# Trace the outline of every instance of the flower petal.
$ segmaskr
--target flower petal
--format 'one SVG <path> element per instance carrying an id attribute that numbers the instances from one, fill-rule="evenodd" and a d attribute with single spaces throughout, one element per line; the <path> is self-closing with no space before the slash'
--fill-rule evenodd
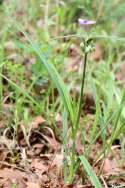
<path id="1" fill-rule="evenodd" d="M 78 21 L 80 25 L 91 25 L 96 24 L 96 21 L 91 20 L 87 20 L 81 19 L 79 17 Z"/>

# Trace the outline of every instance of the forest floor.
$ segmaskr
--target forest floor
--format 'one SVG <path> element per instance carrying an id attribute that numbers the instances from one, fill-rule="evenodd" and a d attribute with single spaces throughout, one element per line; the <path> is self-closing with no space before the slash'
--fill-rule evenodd
<path id="1" fill-rule="evenodd" d="M 49 63 L 54 65 L 60 74 L 70 92 L 72 99 L 77 103 L 80 94 L 81 76 L 83 60 L 80 49 L 80 44 L 82 39 L 75 37 L 63 37 L 74 34 L 76 35 L 81 34 L 84 30 L 77 24 L 79 8 L 77 3 L 73 6 L 62 1 L 62 4 L 57 1 L 50 2 L 45 0 L 36 2 L 32 0 L 28 2 L 22 0 L 21 3 L 17 1 L 12 2 L 5 0 L 0 6 L 1 11 L 0 16 L 0 24 L 1 28 L 0 35 L 1 42 L 0 47 L 0 188 L 7 188 L 90 188 L 94 187 L 90 178 L 80 162 L 74 178 L 74 182 L 68 185 L 64 181 L 64 158 L 63 113 L 62 100 L 56 87 L 52 79 L 43 66 L 40 59 L 35 52 L 25 35 L 24 31 L 29 34 L 30 38 L 37 43 Z M 79 128 L 76 141 L 77 147 L 76 156 L 79 157 L 85 154 L 93 170 L 99 179 L 104 188 L 112 187 L 116 188 L 125 187 L 125 163 L 124 136 L 125 130 L 124 125 L 125 113 L 124 104 L 125 98 L 124 94 L 125 72 L 125 66 L 124 62 L 125 58 L 124 49 L 124 32 L 122 28 L 121 18 L 115 9 L 116 13 L 116 24 L 112 20 L 107 23 L 100 25 L 97 21 L 96 35 L 100 34 L 108 37 L 113 33 L 118 33 L 121 38 L 112 37 L 103 41 L 95 40 L 95 51 L 89 55 L 85 83 L 85 89 Z M 68 118 L 67 145 L 70 154 L 73 141 L 71 136 L 72 126 Z M 119 6 L 123 8 L 125 3 L 123 1 Z M 96 7 L 94 7 L 93 14 L 96 14 Z M 118 4 L 111 3 L 114 7 Z M 87 12 L 91 12 L 90 6 Z M 92 30 L 92 36 L 96 32 Z M 17 27 L 21 25 L 22 30 Z M 72 14 L 69 13 L 72 7 Z M 105 8 L 105 13 L 109 10 Z M 101 20 L 101 11 L 99 13 Z"/>

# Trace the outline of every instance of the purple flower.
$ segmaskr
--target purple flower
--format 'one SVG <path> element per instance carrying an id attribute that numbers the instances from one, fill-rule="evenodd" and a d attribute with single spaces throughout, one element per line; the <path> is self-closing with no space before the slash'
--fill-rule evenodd
<path id="1" fill-rule="evenodd" d="M 78 21 L 80 25 L 91 25 L 96 24 L 96 21 L 91 20 L 87 20 L 81 19 L 79 17 Z"/>

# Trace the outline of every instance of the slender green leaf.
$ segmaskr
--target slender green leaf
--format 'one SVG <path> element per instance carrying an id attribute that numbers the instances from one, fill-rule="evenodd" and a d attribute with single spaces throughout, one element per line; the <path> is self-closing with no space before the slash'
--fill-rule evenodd
<path id="1" fill-rule="evenodd" d="M 113 35 L 108 35 L 110 36 L 106 35 L 93 35 L 89 37 L 95 39 L 109 40 L 115 42 L 123 42 L 124 44 L 125 40 L 125 37 L 121 37 Z M 72 37 L 83 39 L 84 38 L 83 35 L 79 34 L 74 34 L 70 35 L 60 36 L 50 39 L 52 40 L 56 40 L 66 38 L 74 38 Z"/>
<path id="2" fill-rule="evenodd" d="M 67 137 L 68 129 L 68 119 L 67 112 L 64 108 L 63 117 L 63 150 L 64 154 L 63 152 L 64 156 L 64 178 L 65 184 L 67 182 L 68 172 L 68 160 L 67 162 L 68 159 L 67 158 L 69 154 L 68 153 L 68 147 L 67 149 L 68 143 L 68 135 Z"/>
<path id="3" fill-rule="evenodd" d="M 59 92 L 64 105 L 65 105 L 66 108 L 70 115 L 71 121 L 74 122 L 74 116 L 72 104 L 72 100 L 65 85 L 63 81 L 53 64 L 48 63 L 46 60 L 46 58 L 44 54 L 41 50 L 39 46 L 31 40 L 30 36 L 18 25 L 17 25 L 19 30 L 22 32 L 27 39 L 28 41 L 31 45 L 33 49 L 36 53 L 40 59 L 42 64 L 46 69 L 54 82 Z"/>
<path id="4" fill-rule="evenodd" d="M 102 188 L 102 186 L 97 176 L 93 170 L 87 159 L 86 160 L 85 155 L 84 157 L 83 155 L 79 157 L 83 165 L 83 166 L 91 180 L 92 184 L 96 187 L 94 188 Z"/>
<path id="5" fill-rule="evenodd" d="M 38 102 L 37 102 L 32 98 L 33 97 L 29 95 L 27 91 L 23 91 L 22 88 L 21 88 L 14 82 L 5 76 L 6 75 L 0 74 L 1 77 L 3 78 L 9 83 L 16 89 L 18 89 L 16 90 L 24 94 L 24 96 L 26 96 L 29 100 L 33 102 L 33 104 L 34 104 L 40 108 L 41 107 Z"/>

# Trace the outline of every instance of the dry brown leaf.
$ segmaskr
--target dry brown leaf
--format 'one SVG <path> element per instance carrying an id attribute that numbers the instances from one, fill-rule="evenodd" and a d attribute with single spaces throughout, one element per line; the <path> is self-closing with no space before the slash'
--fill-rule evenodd
<path id="1" fill-rule="evenodd" d="M 56 150 L 56 151 L 60 149 L 60 143 L 58 142 L 54 139 L 48 136 L 44 135 L 42 135 L 44 139 L 48 142 L 51 148 L 50 149 Z"/>
<path id="2" fill-rule="evenodd" d="M 34 144 L 33 147 L 35 149 L 42 149 L 44 145 L 45 144 L 41 144 L 37 143 L 38 144 Z"/>
<path id="3" fill-rule="evenodd" d="M 54 133 L 52 129 L 48 127 L 44 127 L 44 129 L 48 130 L 48 135 L 46 135 L 42 133 L 40 133 L 43 137 L 49 144 L 51 148 L 50 149 L 56 150 L 56 151 L 60 149 L 61 148 L 61 144 L 56 140 Z M 50 135 L 52 136 L 49 136 Z"/>
<path id="4" fill-rule="evenodd" d="M 41 187 L 38 183 L 28 182 L 27 183 L 27 188 L 40 188 Z"/>
<path id="5" fill-rule="evenodd" d="M 2 180 L 4 181 L 0 181 L 0 187 L 5 188 L 12 188 L 12 183 L 8 180 Z"/>
<path id="6" fill-rule="evenodd" d="M 34 159 L 31 164 L 31 168 L 34 168 L 36 170 L 40 170 L 41 174 L 42 174 L 48 170 L 48 167 L 45 163 L 44 165 L 44 160 L 36 159 Z"/>
<path id="7" fill-rule="evenodd" d="M 52 167 L 55 166 L 58 168 L 61 168 L 59 167 L 63 166 L 63 155 L 61 154 L 56 154 L 52 162 L 52 166 L 51 164 Z"/>
<path id="8" fill-rule="evenodd" d="M 81 58 L 79 54 L 78 49 L 79 49 L 77 45 L 73 45 L 73 43 L 70 47 L 69 52 L 69 57 L 68 57 L 66 62 L 65 67 L 66 72 L 74 72 L 79 71 L 80 68 L 81 70 Z"/>
<path id="9" fill-rule="evenodd" d="M 120 81 L 119 82 L 124 84 L 125 82 L 125 64 L 123 64 L 125 63 L 121 64 L 119 68 L 118 68 L 116 73 L 115 76 L 116 80 Z"/>
<path id="10" fill-rule="evenodd" d="M 58 128 L 61 128 L 62 126 L 62 115 L 59 113 L 57 113 L 56 118 L 56 120 Z"/>
<path id="11" fill-rule="evenodd" d="M 13 41 L 7 41 L 5 44 L 5 48 L 8 52 L 9 51 L 15 50 L 15 45 Z"/>
<path id="12" fill-rule="evenodd" d="M 16 61 L 18 58 L 18 54 L 17 53 L 13 53 L 9 55 L 8 58 L 9 60 Z"/>
<path id="13" fill-rule="evenodd" d="M 70 57 L 67 59 L 66 68 L 65 68 L 68 73 L 73 72 L 75 72 L 79 70 L 79 66 L 81 69 L 80 65 L 81 61 L 80 63 L 80 57 L 78 56 L 74 57 Z"/>
<path id="14" fill-rule="evenodd" d="M 15 183 L 19 188 L 24 188 L 26 187 L 25 183 L 25 179 L 26 179 L 25 173 L 22 172 L 18 170 L 14 170 L 6 168 L 5 168 L 1 170 L 0 171 L 0 178 L 6 181 L 3 182 L 8 182 L 8 185 L 12 185 L 11 186 Z"/>
<path id="15" fill-rule="evenodd" d="M 103 169 L 106 174 L 110 175 L 117 174 L 118 173 L 120 169 L 118 168 L 118 164 L 115 158 L 114 159 L 106 158 L 104 162 L 104 166 Z"/>
<path id="16" fill-rule="evenodd" d="M 63 188 L 77 188 L 77 185 L 76 184 L 73 184 L 69 185 L 64 185 Z"/>
<path id="17" fill-rule="evenodd" d="M 37 116 L 33 121 L 31 124 L 32 129 L 37 129 L 38 128 L 40 124 L 45 123 L 47 121 L 41 116 Z"/>

